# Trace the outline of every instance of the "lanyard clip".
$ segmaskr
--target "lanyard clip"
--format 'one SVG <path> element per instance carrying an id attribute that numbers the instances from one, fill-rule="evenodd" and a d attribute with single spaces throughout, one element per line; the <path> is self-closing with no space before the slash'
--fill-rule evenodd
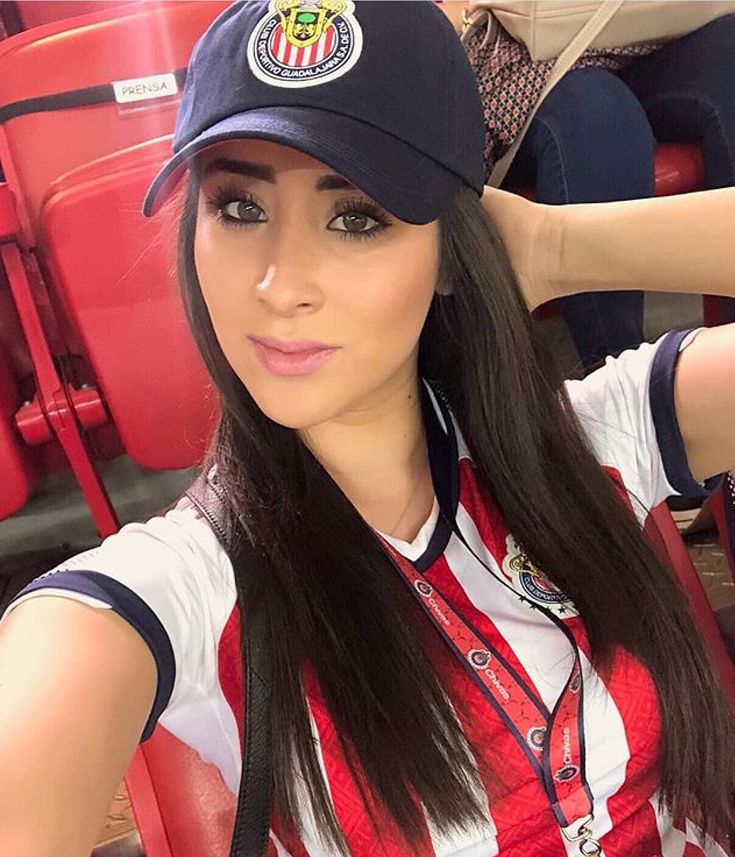
<path id="1" fill-rule="evenodd" d="M 589 825 L 593 820 L 593 815 L 590 814 L 565 827 L 561 827 L 561 832 L 568 842 L 579 842 L 579 852 L 586 857 L 595 857 L 602 854 L 602 849 L 600 843 L 594 839 Z"/>

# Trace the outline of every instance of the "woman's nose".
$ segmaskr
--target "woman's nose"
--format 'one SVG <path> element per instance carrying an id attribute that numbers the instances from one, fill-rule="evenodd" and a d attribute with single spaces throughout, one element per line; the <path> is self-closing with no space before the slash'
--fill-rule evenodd
<path id="1" fill-rule="evenodd" d="M 323 299 L 321 290 L 317 283 L 317 267 L 311 254 L 302 252 L 298 247 L 284 246 L 280 241 L 264 271 L 262 277 L 254 286 L 258 299 L 276 314 L 287 316 L 300 313 L 307 313 L 319 308 Z"/>

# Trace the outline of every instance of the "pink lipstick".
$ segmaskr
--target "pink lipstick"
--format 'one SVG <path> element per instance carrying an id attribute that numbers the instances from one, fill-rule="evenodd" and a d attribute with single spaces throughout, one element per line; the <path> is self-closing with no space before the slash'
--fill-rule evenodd
<path id="1" fill-rule="evenodd" d="M 286 341 L 268 337 L 251 337 L 247 337 L 253 344 L 257 356 L 265 368 L 277 375 L 294 377 L 308 375 L 326 363 L 339 348 L 315 341 L 302 339 Z"/>

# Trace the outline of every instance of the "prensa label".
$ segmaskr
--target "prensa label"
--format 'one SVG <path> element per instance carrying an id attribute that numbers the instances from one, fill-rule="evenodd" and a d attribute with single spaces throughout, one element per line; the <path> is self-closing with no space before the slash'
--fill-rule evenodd
<path id="1" fill-rule="evenodd" d="M 175 75 L 171 73 L 164 73 L 137 78 L 112 82 L 116 101 L 121 104 L 156 99 L 173 96 L 178 93 L 178 87 Z"/>

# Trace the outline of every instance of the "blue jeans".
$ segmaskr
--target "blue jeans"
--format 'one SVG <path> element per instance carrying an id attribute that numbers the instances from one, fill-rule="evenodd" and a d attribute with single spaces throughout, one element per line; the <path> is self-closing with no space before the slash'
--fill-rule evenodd
<path id="1" fill-rule="evenodd" d="M 633 63 L 617 75 L 599 68 L 574 69 L 558 84 L 540 108 L 530 128 L 508 178 L 507 186 L 534 183 L 539 202 L 558 204 L 626 200 L 653 196 L 655 142 L 698 142 L 703 148 L 707 188 L 735 185 L 735 14 L 719 19 Z M 585 367 L 590 368 L 606 356 L 637 345 L 643 340 L 643 292 L 593 292 L 561 299 L 561 309 Z M 723 299 L 729 320 L 735 320 L 735 301 Z"/>

